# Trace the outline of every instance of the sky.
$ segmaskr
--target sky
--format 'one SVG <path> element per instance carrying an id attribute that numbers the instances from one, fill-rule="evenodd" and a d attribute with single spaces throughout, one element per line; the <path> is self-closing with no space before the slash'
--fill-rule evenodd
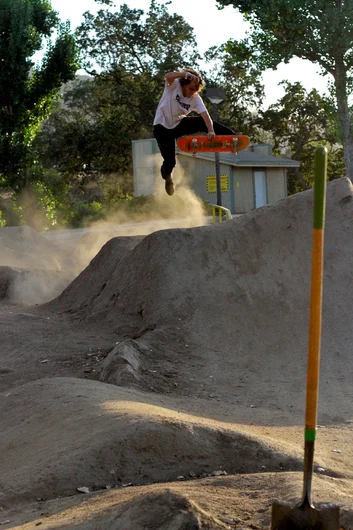
<path id="1" fill-rule="evenodd" d="M 233 7 L 228 6 L 222 10 L 217 9 L 216 0 L 199 0 L 192 2 L 192 0 L 172 0 L 168 7 L 169 12 L 180 14 L 194 30 L 199 51 L 203 53 L 211 46 L 224 44 L 229 38 L 239 39 L 244 38 L 247 26 L 242 17 Z M 284 93 L 283 88 L 278 86 L 279 82 L 285 79 L 293 83 L 299 80 L 308 91 L 315 87 L 322 94 L 327 92 L 327 77 L 319 76 L 319 68 L 308 61 L 295 58 L 288 65 L 280 64 L 276 71 L 266 71 L 263 76 L 266 96 L 264 104 L 264 108 L 276 102 Z M 98 4 L 93 0 L 51 0 L 52 7 L 58 12 L 62 21 L 70 20 L 72 31 L 83 21 L 83 14 L 86 10 L 93 13 L 102 8 L 102 4 Z M 120 5 L 126 4 L 133 9 L 141 9 L 145 12 L 149 10 L 150 0 L 126 0 L 122 2 L 115 0 L 116 11 L 119 11 Z M 167 3 L 162 0 L 157 1 L 161 4 Z"/>

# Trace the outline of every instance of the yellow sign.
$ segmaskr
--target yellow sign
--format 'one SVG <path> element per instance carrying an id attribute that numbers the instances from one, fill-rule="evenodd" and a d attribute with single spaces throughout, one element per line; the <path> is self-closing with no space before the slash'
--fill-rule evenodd
<path id="1" fill-rule="evenodd" d="M 212 175 L 206 177 L 206 185 L 207 193 L 217 193 L 216 176 Z M 228 175 L 222 175 L 220 176 L 221 184 L 221 192 L 224 193 L 229 191 L 229 182 Z"/>

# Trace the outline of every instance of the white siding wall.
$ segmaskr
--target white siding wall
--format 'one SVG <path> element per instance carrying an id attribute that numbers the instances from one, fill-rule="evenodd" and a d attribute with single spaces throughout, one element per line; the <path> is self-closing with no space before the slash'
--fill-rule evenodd
<path id="1" fill-rule="evenodd" d="M 245 167 L 243 168 L 233 168 L 234 176 L 234 195 L 235 213 L 239 214 L 242 213 L 246 213 L 254 209 L 254 192 L 253 169 Z"/>
<path id="2" fill-rule="evenodd" d="M 284 168 L 267 168 L 267 181 L 268 203 L 271 204 L 275 203 L 279 200 L 287 196 L 287 190 L 286 173 Z"/>
<path id="3" fill-rule="evenodd" d="M 162 158 L 159 152 L 157 144 L 155 139 L 149 139 L 145 140 L 133 141 L 132 144 L 133 171 L 134 193 L 135 196 L 154 194 L 156 190 L 156 181 L 158 176 L 161 177 L 159 172 L 162 162 Z"/>

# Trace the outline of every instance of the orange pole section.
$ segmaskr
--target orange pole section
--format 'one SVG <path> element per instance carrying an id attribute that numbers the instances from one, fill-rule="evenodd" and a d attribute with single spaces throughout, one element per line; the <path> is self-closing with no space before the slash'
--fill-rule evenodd
<path id="1" fill-rule="evenodd" d="M 310 313 L 309 338 L 308 363 L 307 384 L 306 407 L 306 429 L 311 430 L 315 430 L 317 421 L 318 397 L 320 358 L 321 330 L 322 313 L 321 308 L 322 308 L 323 262 L 323 255 L 324 233 L 322 229 L 313 229 L 312 271 Z"/>

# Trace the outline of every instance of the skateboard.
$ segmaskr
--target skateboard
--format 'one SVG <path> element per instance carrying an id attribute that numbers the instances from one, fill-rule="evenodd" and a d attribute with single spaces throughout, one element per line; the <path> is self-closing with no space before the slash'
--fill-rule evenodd
<path id="1" fill-rule="evenodd" d="M 211 140 L 204 135 L 199 136 L 188 136 L 182 137 L 177 140 L 177 147 L 183 151 L 192 153 L 195 157 L 197 153 L 204 152 L 231 152 L 236 155 L 240 151 L 247 148 L 249 144 L 249 137 L 242 135 L 222 135 L 216 136 Z"/>

